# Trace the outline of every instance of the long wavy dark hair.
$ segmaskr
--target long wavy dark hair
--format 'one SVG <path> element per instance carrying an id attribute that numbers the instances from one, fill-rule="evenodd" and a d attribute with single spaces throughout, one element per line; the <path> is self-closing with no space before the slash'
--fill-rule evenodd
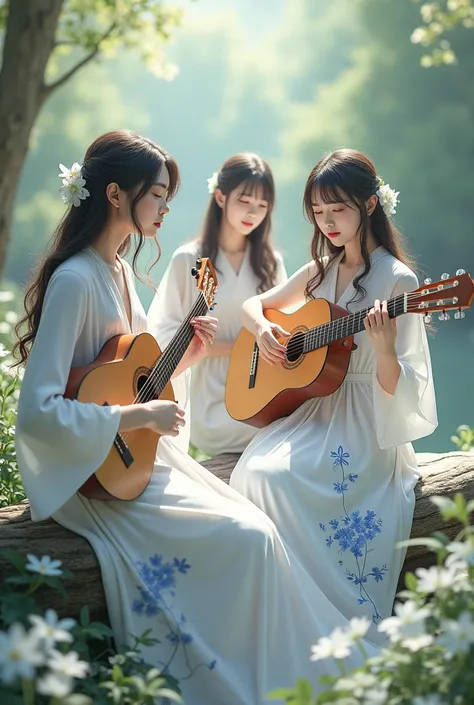
<path id="1" fill-rule="evenodd" d="M 226 160 L 218 174 L 218 187 L 226 197 L 234 190 L 238 188 L 242 189 L 242 195 L 253 196 L 264 199 L 268 202 L 268 210 L 266 216 L 260 225 L 247 236 L 250 247 L 250 260 L 252 268 L 260 283 L 258 290 L 260 293 L 269 289 L 276 284 L 277 261 L 270 241 L 271 227 L 271 217 L 275 201 L 275 190 L 273 176 L 270 168 L 266 161 L 256 154 L 252 153 L 239 153 Z M 226 207 L 220 208 L 212 194 L 205 216 L 201 232 L 198 241 L 201 255 L 215 261 L 217 256 L 219 245 L 219 235 L 222 219 L 225 215 Z"/>
<path id="2" fill-rule="evenodd" d="M 91 196 L 82 201 L 78 207 L 71 205 L 52 236 L 45 255 L 39 262 L 24 299 L 25 315 L 15 327 L 17 339 L 13 351 L 17 358 L 16 365 L 25 364 L 38 329 L 46 290 L 51 277 L 58 266 L 71 257 L 94 243 L 105 228 L 109 215 L 109 204 L 106 194 L 108 184 L 115 183 L 128 194 L 131 218 L 136 232 L 126 238 L 119 251 L 120 255 L 125 256 L 132 247 L 132 240 L 135 239 L 135 248 L 132 263 L 134 273 L 138 276 L 137 259 L 145 240 L 136 212 L 137 205 L 154 183 L 163 165 L 168 169 L 170 181 L 167 197 L 169 201 L 176 193 L 179 186 L 179 171 L 176 162 L 166 151 L 152 141 L 127 130 L 109 131 L 97 138 L 86 151 L 82 167 L 82 175 Z M 157 240 L 158 251 L 157 262 L 161 254 Z"/>
<path id="3" fill-rule="evenodd" d="M 362 256 L 364 263 L 364 270 L 353 281 L 356 293 L 351 301 L 357 301 L 365 298 L 366 292 L 361 283 L 370 271 L 371 265 L 367 242 L 370 222 L 371 232 L 378 245 L 381 245 L 396 258 L 413 268 L 413 262 L 406 249 L 402 235 L 385 213 L 379 201 L 369 217 L 365 202 L 379 190 L 379 179 L 374 165 L 368 157 L 359 151 L 353 149 L 343 148 L 332 152 L 323 157 L 312 170 L 306 182 L 303 201 L 306 216 L 313 225 L 314 229 L 311 246 L 311 254 L 319 271 L 308 282 L 305 293 L 308 298 L 314 298 L 313 293 L 315 289 L 324 279 L 326 268 L 322 265 L 321 256 L 329 254 L 328 265 L 344 249 L 333 243 L 322 233 L 317 224 L 313 208 L 316 195 L 326 204 L 337 203 L 347 199 L 358 209 L 360 216 L 359 236 Z"/>

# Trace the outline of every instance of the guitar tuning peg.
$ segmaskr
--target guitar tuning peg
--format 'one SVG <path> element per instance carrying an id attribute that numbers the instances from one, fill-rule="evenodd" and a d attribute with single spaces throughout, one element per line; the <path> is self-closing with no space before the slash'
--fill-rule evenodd
<path id="1" fill-rule="evenodd" d="M 424 322 L 428 324 L 431 323 L 432 319 L 432 315 L 428 313 L 424 315 Z"/>
<path id="2" fill-rule="evenodd" d="M 450 317 L 449 313 L 445 312 L 441 312 L 438 317 L 439 320 L 442 321 L 446 321 L 450 319 Z"/>
<path id="3" fill-rule="evenodd" d="M 457 320 L 465 318 L 465 312 L 461 310 L 454 312 L 454 319 L 458 319 Z"/>
<path id="4" fill-rule="evenodd" d="M 445 280 L 449 279 L 450 275 L 447 273 L 443 273 L 440 278 L 441 280 Z"/>
<path id="5" fill-rule="evenodd" d="M 424 280 L 424 284 L 427 285 L 431 284 L 432 283 L 432 279 L 431 278 L 427 278 Z"/>
<path id="6" fill-rule="evenodd" d="M 456 276 L 460 276 L 464 274 L 465 274 L 465 270 L 463 269 L 460 269 L 456 270 Z"/>
<path id="7" fill-rule="evenodd" d="M 192 276 L 197 278 L 199 276 L 199 272 L 197 268 L 192 266 L 191 271 Z"/>
<path id="8" fill-rule="evenodd" d="M 196 260 L 196 265 L 197 269 L 200 269 L 202 265 L 202 260 L 199 256 Z"/>

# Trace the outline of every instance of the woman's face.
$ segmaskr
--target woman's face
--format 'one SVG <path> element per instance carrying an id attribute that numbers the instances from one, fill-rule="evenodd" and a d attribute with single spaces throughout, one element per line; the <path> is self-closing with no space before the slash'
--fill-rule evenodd
<path id="1" fill-rule="evenodd" d="M 170 210 L 167 200 L 168 191 L 170 184 L 170 180 L 168 170 L 165 164 L 163 164 L 158 174 L 155 182 L 144 196 L 141 198 L 136 207 L 136 215 L 144 236 L 150 238 L 154 238 L 163 221 L 164 217 Z"/>
<path id="2" fill-rule="evenodd" d="M 224 216 L 228 223 L 235 232 L 241 235 L 248 236 L 263 222 L 269 211 L 269 202 L 263 198 L 263 188 L 258 188 L 250 194 L 246 190 L 244 184 L 232 190 L 226 197 L 220 191 L 216 198 L 222 199 L 218 202 L 220 206 L 223 198 L 223 206 Z"/>
<path id="3" fill-rule="evenodd" d="M 361 218 L 359 210 L 355 204 L 351 202 L 345 194 L 341 193 L 339 202 L 324 203 L 317 189 L 313 192 L 312 205 L 313 212 L 317 226 L 324 236 L 338 247 L 345 246 L 359 236 L 361 222 Z"/>

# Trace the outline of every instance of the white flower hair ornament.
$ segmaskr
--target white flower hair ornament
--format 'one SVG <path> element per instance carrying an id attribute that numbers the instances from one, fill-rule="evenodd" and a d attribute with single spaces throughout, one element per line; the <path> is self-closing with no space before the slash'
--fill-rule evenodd
<path id="1" fill-rule="evenodd" d="M 61 173 L 57 176 L 62 179 L 62 185 L 59 190 L 63 202 L 69 205 L 80 206 L 81 200 L 85 200 L 91 194 L 85 186 L 86 182 L 82 175 L 82 166 L 76 162 L 69 169 L 62 164 L 58 164 L 61 171 Z"/>
<path id="2" fill-rule="evenodd" d="M 207 179 L 208 189 L 209 193 L 212 194 L 214 193 L 216 188 L 218 188 L 218 186 L 219 172 L 214 172 L 212 176 L 211 177 Z"/>
<path id="3" fill-rule="evenodd" d="M 396 212 L 396 208 L 398 204 L 398 200 L 399 192 L 398 192 L 391 188 L 389 184 L 385 184 L 381 177 L 377 177 L 379 184 L 379 189 L 375 192 L 385 213 L 388 218 Z"/>

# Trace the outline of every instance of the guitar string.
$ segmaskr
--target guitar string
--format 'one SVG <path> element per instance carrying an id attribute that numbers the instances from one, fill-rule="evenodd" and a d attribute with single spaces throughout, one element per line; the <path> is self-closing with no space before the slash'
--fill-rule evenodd
<path id="1" fill-rule="evenodd" d="M 328 322 L 304 332 L 299 340 L 290 340 L 287 346 L 287 354 L 300 351 L 307 352 L 316 349 L 313 345 L 314 343 L 318 347 L 323 347 L 334 341 L 351 335 L 349 329 L 358 327 L 362 331 L 361 323 L 371 309 L 368 308 L 342 317 Z M 388 301 L 388 305 L 389 313 L 393 313 L 393 317 L 404 313 L 404 293 Z M 406 298 L 410 300 L 419 296 L 419 294 L 409 293 Z M 307 341 L 311 346 L 310 350 L 305 349 Z M 344 327 L 348 327 L 346 331 L 343 335 Z M 324 335 L 329 333 L 333 335 Z"/>
<path id="2" fill-rule="evenodd" d="M 201 289 L 197 298 L 192 308 L 176 333 L 155 364 L 145 383 L 131 403 L 133 404 L 142 403 L 159 396 L 169 380 L 172 373 L 182 356 L 182 353 L 173 349 L 185 342 L 187 337 L 193 337 L 194 331 L 189 322 L 194 317 L 204 314 L 208 310 L 208 305 L 205 297 Z M 123 439 L 130 439 L 132 435 L 139 429 L 131 429 L 120 434 Z M 157 390 L 162 384 L 163 387 L 157 396 Z M 170 364 L 173 365 L 173 370 L 169 370 Z"/>

